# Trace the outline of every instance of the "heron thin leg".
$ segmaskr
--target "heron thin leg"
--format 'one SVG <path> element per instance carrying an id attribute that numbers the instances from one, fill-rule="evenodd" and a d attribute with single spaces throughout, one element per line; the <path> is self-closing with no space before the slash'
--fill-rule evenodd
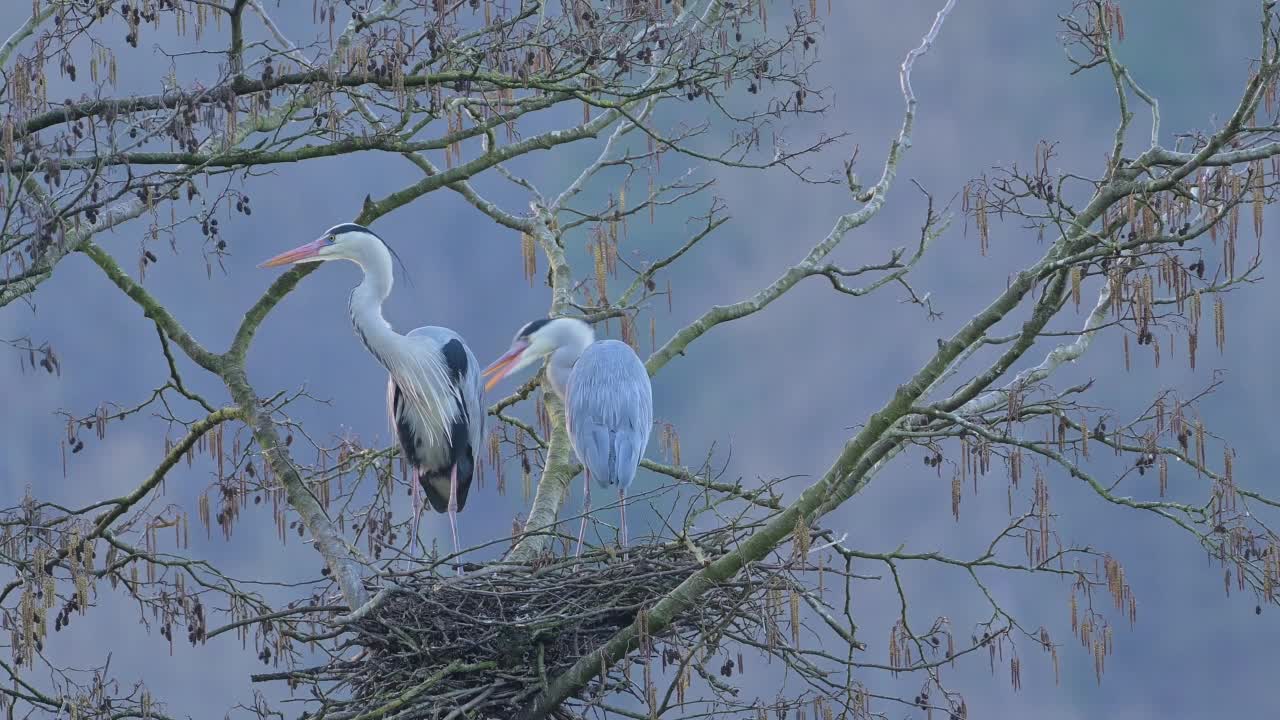
<path id="1" fill-rule="evenodd" d="M 457 467 L 455 463 L 451 471 L 450 493 L 448 509 L 453 545 L 455 555 L 459 552 L 459 543 L 457 529 L 457 489 L 458 485 L 457 478 Z M 461 563 L 459 562 L 458 574 L 462 574 Z"/>
<path id="2" fill-rule="evenodd" d="M 412 522 L 412 532 L 413 538 L 412 549 L 415 553 L 420 546 L 421 542 L 419 531 L 422 505 L 421 492 L 421 483 L 416 470 L 410 470 L 412 476 L 410 480 L 411 488 Z"/>
<path id="3" fill-rule="evenodd" d="M 579 557 L 582 551 L 586 525 L 591 507 L 590 492 L 591 482 L 590 473 L 584 469 L 584 484 L 585 488 L 584 497 L 584 509 L 577 541 L 577 548 L 575 551 L 575 558 Z"/>
<path id="4" fill-rule="evenodd" d="M 621 530 L 621 545 L 624 550 L 629 544 L 626 517 L 626 489 L 619 487 L 620 508 L 621 520 L 620 526 Z"/>

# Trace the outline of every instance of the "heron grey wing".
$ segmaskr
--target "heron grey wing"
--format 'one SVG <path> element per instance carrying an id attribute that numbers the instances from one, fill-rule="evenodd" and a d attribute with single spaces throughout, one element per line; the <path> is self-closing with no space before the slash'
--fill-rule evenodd
<path id="1" fill-rule="evenodd" d="M 590 478 L 596 481 L 599 485 L 607 487 L 614 483 L 613 470 L 613 449 L 611 439 L 611 434 L 606 426 L 592 417 L 589 413 L 583 412 L 573 414 L 574 424 L 568 427 L 571 443 L 579 460 L 583 465 Z"/>
<path id="2" fill-rule="evenodd" d="M 453 476 L 457 481 L 457 508 L 460 512 L 465 505 L 478 460 L 484 420 L 478 363 L 473 352 L 456 332 L 443 327 L 425 326 L 413 330 L 405 336 L 412 355 L 421 359 L 421 364 L 425 369 L 440 368 L 442 374 L 429 373 L 418 376 L 429 382 L 432 395 L 440 401 L 440 414 L 418 421 L 441 425 L 442 432 L 430 441 L 420 444 L 418 453 L 424 485 L 428 490 L 428 498 L 438 511 L 446 507 Z"/>
<path id="3" fill-rule="evenodd" d="M 409 422 L 428 451 L 448 447 L 451 430 L 449 422 L 456 412 L 458 393 L 450 379 L 440 347 L 433 338 L 403 336 L 403 340 L 393 353 L 387 353 L 384 360 L 392 379 L 401 396 L 398 411 L 399 418 Z"/>
<path id="4" fill-rule="evenodd" d="M 451 341 L 457 341 L 462 347 L 466 360 L 465 367 L 457 384 L 456 391 L 462 407 L 467 411 L 469 431 L 469 438 L 473 446 L 478 447 L 483 437 L 484 414 L 483 395 L 483 385 L 478 360 L 469 346 L 457 332 L 447 328 L 436 326 L 422 326 L 407 333 L 407 337 L 425 337 L 434 341 L 437 348 L 443 348 Z"/>
<path id="5" fill-rule="evenodd" d="M 454 410 L 461 401 L 460 390 L 450 377 L 451 372 L 443 353 L 445 346 L 454 339 L 466 349 L 465 343 L 457 333 L 447 328 L 435 326 L 423 326 L 410 331 L 404 337 L 408 340 L 406 357 L 393 370 L 410 406 L 415 408 L 429 426 L 432 444 L 446 446 L 451 434 L 450 420 L 454 417 Z"/>
<path id="6" fill-rule="evenodd" d="M 612 474 L 610 470 L 610 435 L 604 421 L 602 409 L 608 402 L 607 389 L 600 386 L 595 368 L 584 352 L 573 367 L 566 383 L 564 397 L 566 425 L 571 445 L 578 459 L 591 479 L 603 486 L 612 484 Z"/>
<path id="7" fill-rule="evenodd" d="M 487 408 L 485 407 L 483 385 L 479 364 L 471 349 L 464 342 L 463 346 L 467 357 L 467 369 L 462 376 L 459 390 L 467 416 L 467 424 L 471 445 L 477 455 L 483 442 Z"/>
<path id="8" fill-rule="evenodd" d="M 618 341 L 606 340 L 590 345 L 576 363 L 569 380 L 566 407 L 570 437 L 579 458 L 600 485 L 621 484 L 625 489 L 632 482 L 639 461 L 646 449 L 652 423 L 652 406 L 651 385 L 643 365 L 630 347 Z"/>
<path id="9" fill-rule="evenodd" d="M 396 388 L 394 377 L 389 373 L 387 380 L 386 393 L 386 406 L 390 433 L 392 438 L 398 438 L 398 427 L 399 422 L 398 415 L 398 409 L 396 401 Z M 402 454 L 405 450 L 402 445 Z"/>
<path id="10" fill-rule="evenodd" d="M 437 326 L 423 326 L 414 329 L 406 333 L 406 337 L 426 337 L 435 340 L 438 345 L 443 345 L 450 340 L 458 340 L 465 345 L 465 343 L 459 334 L 448 328 Z"/>
<path id="11" fill-rule="evenodd" d="M 625 345 L 615 353 L 619 356 L 619 377 L 617 385 L 620 394 L 625 396 L 614 437 L 618 480 L 623 490 L 628 489 L 634 479 L 639 464 L 646 450 L 652 428 L 653 416 L 652 390 L 649 376 L 643 364 L 630 347 Z"/>

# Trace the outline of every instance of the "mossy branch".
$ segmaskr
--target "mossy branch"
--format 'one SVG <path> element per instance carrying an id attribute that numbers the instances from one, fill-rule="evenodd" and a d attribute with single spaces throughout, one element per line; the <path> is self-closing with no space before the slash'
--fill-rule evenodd
<path id="1" fill-rule="evenodd" d="M 367 602 L 368 594 L 364 588 L 360 570 L 361 564 L 350 546 L 306 485 L 280 439 L 269 413 L 262 410 L 257 396 L 249 383 L 241 362 L 229 362 L 224 370 L 222 377 L 235 402 L 242 408 L 245 422 L 250 426 L 262 454 L 285 489 L 288 501 L 310 532 L 317 550 L 324 557 L 332 577 L 338 584 L 348 605 L 354 609 Z"/>
<path id="2" fill-rule="evenodd" d="M 119 166 L 184 165 L 205 168 L 235 168 L 247 166 L 284 164 L 369 151 L 404 153 L 446 149 L 460 142 L 491 133 L 497 128 L 513 123 L 524 115 L 549 108 L 570 98 L 569 94 L 550 94 L 522 100 L 509 111 L 494 114 L 467 127 L 462 127 L 436 137 L 419 140 L 408 139 L 412 133 L 396 134 L 391 132 L 347 138 L 289 149 L 239 148 L 220 150 L 204 147 L 194 152 L 137 152 L 58 158 L 55 162 L 63 169 L 92 168 Z M 11 167 L 14 172 L 28 172 L 49 166 L 48 161 L 30 165 L 19 162 Z"/>
<path id="3" fill-rule="evenodd" d="M 576 79 L 572 74 L 562 79 L 522 78 L 484 71 L 454 70 L 404 76 L 399 84 L 389 76 L 371 72 L 355 72 L 334 77 L 327 68 L 280 74 L 268 79 L 233 78 L 218 86 L 199 90 L 180 90 L 163 93 L 120 98 L 91 100 L 70 104 L 35 116 L 15 129 L 15 137 L 20 137 L 52 127 L 85 118 L 106 115 L 121 115 L 133 112 L 172 109 L 208 103 L 228 95 L 243 96 L 290 87 L 305 87 L 319 83 L 327 87 L 351 89 L 368 86 L 389 90 L 414 89 L 465 84 L 490 90 L 521 90 L 540 91 L 556 101 L 576 99 L 581 90 L 572 83 Z M 674 82 L 645 87 L 632 93 L 615 92 L 620 99 L 615 105 L 628 104 L 647 96 L 676 88 Z"/>
<path id="4" fill-rule="evenodd" d="M 1017 274 L 1004 292 L 946 341 L 940 342 L 938 352 L 878 411 L 848 443 L 822 478 L 805 489 L 791 505 L 744 541 L 738 549 L 714 561 L 646 611 L 647 633 L 658 634 L 682 613 L 691 609 L 708 590 L 733 578 L 743 568 L 762 559 L 791 535 L 800 517 L 812 522 L 826 515 L 865 487 L 875 469 L 900 446 L 892 427 L 917 410 L 912 405 L 971 347 L 981 342 L 989 329 L 1009 316 L 1047 275 L 1050 285 L 1014 344 L 993 366 L 956 395 L 961 403 L 985 389 L 1027 352 L 1041 331 L 1063 306 L 1066 284 L 1063 274 L 1049 270 L 1060 256 L 1100 240 L 1089 229 L 1123 199 L 1139 189 L 1137 185 L 1119 178 L 1102 187 L 1039 261 Z M 527 720 L 546 717 L 602 671 L 601 665 L 615 662 L 636 646 L 640 630 L 633 625 L 621 631 L 595 652 L 587 653 L 572 668 L 556 678 L 521 717 Z M 795 267 L 759 295 L 735 306 L 715 308 L 679 334 L 650 359 L 651 373 L 662 367 L 673 356 L 712 326 L 754 312 L 795 283 L 788 277 Z M 1249 106 L 1256 91 L 1252 83 L 1240 107 Z M 891 166 L 899 150 L 910 143 L 896 143 L 887 165 Z M 872 201 L 883 196 L 883 189 L 869 194 Z M 1211 151 L 1197 157 L 1202 161 L 1213 155 Z M 841 222 L 856 221 L 853 216 L 845 216 Z M 904 92 L 911 87 L 904 79 Z"/>
<path id="5" fill-rule="evenodd" d="M 59 2 L 47 2 L 42 9 L 37 5 L 38 11 L 31 16 L 10 35 L 0 47 L 0 65 L 7 63 L 14 50 L 26 39 L 35 33 L 36 29 L 49 20 L 59 9 Z"/>
<path id="6" fill-rule="evenodd" d="M 195 362 L 208 371 L 218 374 L 222 367 L 222 359 L 217 355 L 207 350 L 191 336 L 160 302 L 139 284 L 126 274 L 112 256 L 91 241 L 86 241 L 78 249 L 93 261 L 116 286 L 142 308 L 145 316 L 150 319 Z"/>
<path id="7" fill-rule="evenodd" d="M 552 536 L 548 531 L 556 522 L 568 494 L 570 483 L 579 471 L 569 441 L 565 426 L 563 405 L 543 372 L 541 381 L 544 402 L 552 430 L 548 442 L 542 475 L 539 479 L 534 499 L 524 527 L 525 532 L 507 558 L 514 562 L 530 562 L 549 546 Z M 553 297 L 550 312 L 553 317 L 566 313 L 572 306 L 573 275 L 558 235 L 554 218 L 546 208 L 534 205 L 535 214 L 531 229 L 549 263 Z"/>
<path id="8" fill-rule="evenodd" d="M 521 563 L 531 562 L 549 546 L 554 535 L 551 531 L 557 520 L 567 497 L 571 481 L 576 477 L 580 469 L 572 452 L 563 418 L 563 406 L 559 398 L 550 388 L 548 382 L 544 380 L 544 403 L 552 424 L 552 431 L 548 442 L 543 472 L 539 479 L 534 500 L 524 527 L 524 533 L 506 558 L 508 562 Z"/>

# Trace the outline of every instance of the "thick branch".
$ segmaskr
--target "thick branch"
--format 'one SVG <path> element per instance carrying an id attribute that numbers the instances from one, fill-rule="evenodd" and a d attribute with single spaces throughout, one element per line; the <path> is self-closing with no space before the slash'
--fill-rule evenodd
<path id="1" fill-rule="evenodd" d="M 115 285 L 143 309 L 145 316 L 152 320 L 195 362 L 210 372 L 219 373 L 221 366 L 221 358 L 202 347 L 168 311 L 147 291 L 125 273 L 111 256 L 91 241 L 86 241 L 79 250 L 96 263 Z"/>
<path id="2" fill-rule="evenodd" d="M 263 456 L 271 465 L 273 471 L 286 490 L 288 501 L 305 524 L 312 536 L 317 550 L 322 554 L 333 577 L 341 589 L 346 603 L 353 608 L 360 607 L 368 598 L 362 582 L 357 557 L 306 485 L 298 471 L 289 458 L 273 426 L 269 413 L 264 412 L 246 377 L 241 363 L 228 363 L 223 378 L 234 400 L 240 407 L 245 421 L 252 429 Z"/>

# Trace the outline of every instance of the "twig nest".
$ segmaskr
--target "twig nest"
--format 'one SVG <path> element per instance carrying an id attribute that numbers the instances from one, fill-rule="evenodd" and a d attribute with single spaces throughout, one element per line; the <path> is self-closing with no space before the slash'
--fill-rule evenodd
<path id="1" fill-rule="evenodd" d="M 511 718 L 549 681 L 600 646 L 709 561 L 722 554 L 727 544 L 717 537 L 701 537 L 694 555 L 691 542 L 629 548 L 626 553 L 597 551 L 575 559 L 555 559 L 530 566 L 490 568 L 460 577 L 443 577 L 427 570 L 400 579 L 398 591 L 388 595 L 383 603 L 349 626 L 346 647 L 359 646 L 365 649 L 358 661 L 336 659 L 317 673 L 315 668 L 297 679 L 311 683 L 331 702 L 327 718 L 348 718 L 367 713 L 411 716 L 468 707 L 469 717 Z M 695 618 L 681 621 L 691 633 L 702 632 Z M 667 632 L 680 632 L 679 622 Z"/>

